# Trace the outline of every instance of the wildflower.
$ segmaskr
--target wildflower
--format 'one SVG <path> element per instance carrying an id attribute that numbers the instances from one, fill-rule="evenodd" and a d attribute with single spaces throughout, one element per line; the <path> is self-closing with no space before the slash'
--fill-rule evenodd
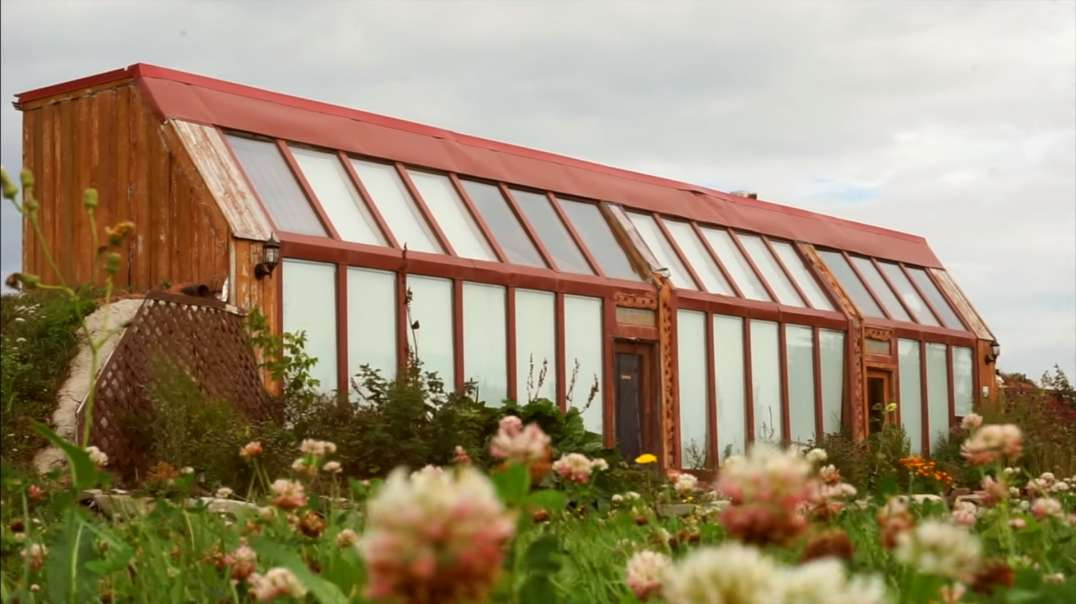
<path id="1" fill-rule="evenodd" d="M 263 448 L 260 441 L 250 441 L 239 449 L 239 456 L 248 461 L 254 458 L 261 456 L 263 452 Z"/>
<path id="2" fill-rule="evenodd" d="M 666 555 L 648 550 L 635 553 L 627 562 L 626 571 L 626 583 L 636 597 L 641 600 L 645 600 L 653 596 L 659 595 L 662 587 L 663 577 L 670 565 L 670 560 Z"/>
<path id="3" fill-rule="evenodd" d="M 970 413 L 962 418 L 961 424 L 961 428 L 966 431 L 971 432 L 979 428 L 983 422 L 983 417 L 975 413 Z"/>
<path id="4" fill-rule="evenodd" d="M 265 521 L 269 521 L 276 517 L 276 509 L 271 506 L 264 506 L 258 508 L 257 513 L 260 518 Z"/>
<path id="5" fill-rule="evenodd" d="M 966 592 L 966 587 L 961 583 L 958 582 L 951 585 L 942 586 L 939 590 L 939 594 L 941 598 L 941 604 L 956 604 L 962 601 L 962 599 Z"/>
<path id="6" fill-rule="evenodd" d="M 975 431 L 961 446 L 961 454 L 971 465 L 987 465 L 1003 459 L 1015 459 L 1019 457 L 1022 451 L 1022 432 L 1016 425 L 1010 424 L 1002 425 L 986 425 Z"/>
<path id="7" fill-rule="evenodd" d="M 225 565 L 231 568 L 231 578 L 237 581 L 241 581 L 255 573 L 256 569 L 257 553 L 243 541 L 238 548 L 224 557 L 222 561 Z"/>
<path id="8" fill-rule="evenodd" d="M 504 509 L 489 480 L 481 473 L 469 467 L 461 467 L 454 473 L 426 469 L 410 476 L 402 469 L 394 470 L 367 506 L 367 531 L 358 543 L 370 573 L 366 595 L 373 599 L 397 599 L 416 602 L 441 602 L 482 601 L 497 578 L 504 555 L 503 546 L 516 530 L 512 514 Z"/>
<path id="9" fill-rule="evenodd" d="M 988 475 L 983 477 L 981 484 L 981 489 L 978 493 L 983 504 L 988 507 L 996 504 L 1009 498 L 1010 491 L 1003 478 L 1001 481 L 996 480 L 991 476 Z"/>
<path id="10" fill-rule="evenodd" d="M 606 471 L 609 469 L 609 465 L 607 461 L 603 458 L 597 458 L 592 460 L 592 470 L 599 471 Z"/>
<path id="11" fill-rule="evenodd" d="M 734 463 L 727 462 L 722 468 L 716 489 L 719 494 L 730 499 L 732 503 L 722 511 L 720 519 L 730 534 L 748 543 L 781 543 L 801 533 L 806 526 L 806 518 L 801 506 L 811 494 L 811 485 L 808 479 L 810 464 L 794 450 L 780 450 L 766 444 L 756 444 L 751 450 L 748 457 Z"/>
<path id="12" fill-rule="evenodd" d="M 681 496 L 689 495 L 695 492 L 698 488 L 698 478 L 692 474 L 686 473 L 680 473 L 676 478 L 673 486 L 676 493 Z"/>
<path id="13" fill-rule="evenodd" d="M 320 537 L 326 527 L 326 523 L 322 516 L 312 510 L 306 512 L 301 518 L 298 523 L 299 530 L 307 537 L 316 538 Z"/>
<path id="14" fill-rule="evenodd" d="M 457 444 L 454 449 L 453 463 L 457 465 L 470 465 L 472 461 L 469 455 L 463 447 Z"/>
<path id="15" fill-rule="evenodd" d="M 1061 480 L 1054 484 L 1050 489 L 1050 493 L 1064 493 L 1070 491 L 1070 484 L 1066 481 Z"/>
<path id="16" fill-rule="evenodd" d="M 1040 497 L 1033 501 L 1030 508 L 1033 515 L 1040 520 L 1050 516 L 1060 516 L 1062 511 L 1061 503 L 1056 499 L 1045 497 Z"/>
<path id="17" fill-rule="evenodd" d="M 254 599 L 261 602 L 271 601 L 280 596 L 287 596 L 293 598 L 303 598 L 306 594 L 306 589 L 291 571 L 283 567 L 276 567 L 271 569 L 264 575 L 254 573 L 249 576 L 250 592 Z"/>
<path id="18" fill-rule="evenodd" d="M 500 422 L 498 431 L 491 441 L 490 450 L 492 456 L 503 460 L 529 464 L 538 462 L 548 459 L 550 452 L 549 448 L 551 440 L 535 422 L 524 427 L 520 418 L 513 416 L 505 416 Z"/>
<path id="19" fill-rule="evenodd" d="M 828 557 L 850 560 L 854 552 L 854 545 L 846 532 L 840 529 L 832 529 L 821 532 L 810 539 L 805 548 L 802 559 L 806 561 Z"/>
<path id="20" fill-rule="evenodd" d="M 898 535 L 895 556 L 899 561 L 916 567 L 923 572 L 962 581 L 969 580 L 978 570 L 980 565 L 981 547 L 979 539 L 964 529 L 935 520 L 930 520 L 921 524 L 912 531 L 907 531 Z"/>
<path id="21" fill-rule="evenodd" d="M 1009 526 L 1014 529 L 1022 529 L 1026 527 L 1026 520 L 1020 517 L 1016 517 L 1009 520 Z"/>
<path id="22" fill-rule="evenodd" d="M 327 473 L 334 474 L 338 474 L 342 472 L 342 466 L 340 462 L 336 461 L 329 461 L 323 465 L 322 470 Z"/>
<path id="23" fill-rule="evenodd" d="M 215 497 L 221 499 L 227 499 L 231 497 L 234 493 L 233 489 L 225 486 L 217 489 L 215 493 Z"/>
<path id="24" fill-rule="evenodd" d="M 1039 477 L 1030 479 L 1026 486 L 1028 492 L 1033 495 L 1043 496 L 1051 491 L 1056 482 L 1056 478 L 1054 474 L 1050 472 L 1044 472 Z"/>
<path id="25" fill-rule="evenodd" d="M 822 467 L 819 471 L 819 478 L 826 484 L 836 484 L 841 482 L 841 475 L 838 469 L 834 465 L 830 464 Z"/>
<path id="26" fill-rule="evenodd" d="M 341 548 L 350 547 L 359 541 L 359 534 L 351 528 L 345 528 L 338 533 L 335 540 L 337 546 Z"/>
<path id="27" fill-rule="evenodd" d="M 756 601 L 789 604 L 881 604 L 886 601 L 884 586 L 877 577 L 848 577 L 841 561 L 831 558 L 807 562 L 799 566 L 783 569 L 770 587 L 770 593 Z"/>
<path id="28" fill-rule="evenodd" d="M 1043 582 L 1050 584 L 1060 584 L 1064 582 L 1065 578 L 1064 574 L 1059 572 L 1043 575 Z"/>
<path id="29" fill-rule="evenodd" d="M 274 496 L 272 501 L 275 506 L 281 509 L 288 510 L 298 508 L 306 505 L 307 501 L 303 486 L 300 482 L 284 479 L 278 479 L 271 484 L 271 490 Z"/>
<path id="30" fill-rule="evenodd" d="M 311 477 L 317 474 L 317 466 L 312 463 L 306 456 L 295 459 L 291 465 L 292 470 L 299 474 L 304 474 Z"/>
<path id="31" fill-rule="evenodd" d="M 650 453 L 645 453 L 636 457 L 635 462 L 637 464 L 649 464 L 657 462 L 657 457 Z"/>
<path id="32" fill-rule="evenodd" d="M 550 519 L 550 514 L 546 509 L 542 508 L 538 508 L 533 511 L 532 516 L 532 521 L 539 524 L 546 522 Z"/>
<path id="33" fill-rule="evenodd" d="M 563 456 L 553 463 L 552 468 L 555 473 L 562 478 L 569 481 L 584 484 L 589 481 L 593 471 L 600 469 L 603 464 L 606 469 L 609 466 L 602 460 L 592 460 L 579 453 L 570 453 Z"/>
<path id="34" fill-rule="evenodd" d="M 811 514 L 823 519 L 832 517 L 842 511 L 845 506 L 845 500 L 855 497 L 857 490 L 850 484 L 843 482 L 833 484 L 810 482 L 809 487 L 809 510 Z"/>
<path id="35" fill-rule="evenodd" d="M 312 455 L 316 457 L 323 457 L 336 452 L 337 447 L 333 442 L 313 439 L 304 439 L 300 445 L 300 451 L 305 455 Z"/>
<path id="36" fill-rule="evenodd" d="M 180 469 L 180 474 L 185 475 L 193 475 L 195 471 L 193 467 L 189 466 L 185 466 Z"/>
<path id="37" fill-rule="evenodd" d="M 35 484 L 31 484 L 27 490 L 27 495 L 30 500 L 36 502 L 43 500 L 45 496 L 45 492 L 42 488 Z"/>
<path id="38" fill-rule="evenodd" d="M 882 546 L 888 549 L 894 548 L 897 544 L 898 537 L 915 526 L 914 518 L 909 511 L 905 502 L 897 498 L 891 498 L 878 512 L 876 518 L 882 533 Z"/>
<path id="39" fill-rule="evenodd" d="M 960 526 L 967 527 L 973 527 L 976 523 L 978 510 L 974 503 L 965 500 L 957 502 L 951 514 L 951 518 L 954 523 Z"/>
<path id="40" fill-rule="evenodd" d="M 91 462 L 98 467 L 106 467 L 109 462 L 108 456 L 96 446 L 88 446 L 85 450 L 88 454 Z"/>
<path id="41" fill-rule="evenodd" d="M 1011 566 L 1002 561 L 998 561 L 989 564 L 983 567 L 973 578 L 971 585 L 972 590 L 977 593 L 986 594 L 991 594 L 997 586 L 1012 587 L 1014 580 L 1014 572 Z"/>
<path id="42" fill-rule="evenodd" d="M 778 569 L 772 560 L 762 554 L 758 549 L 733 542 L 729 542 L 720 546 L 698 548 L 669 569 L 662 591 L 664 598 L 671 604 L 710 604 L 762 602 L 765 594 L 777 577 Z"/>
<path id="43" fill-rule="evenodd" d="M 35 572 L 41 570 L 44 564 L 45 558 L 48 553 L 48 549 L 44 544 L 38 543 L 31 543 L 21 552 L 21 556 L 27 563 L 31 571 Z"/>
<path id="44" fill-rule="evenodd" d="M 814 448 L 806 453 L 805 458 L 813 464 L 823 463 L 827 460 L 828 456 L 827 452 L 823 449 L 819 448 Z"/>

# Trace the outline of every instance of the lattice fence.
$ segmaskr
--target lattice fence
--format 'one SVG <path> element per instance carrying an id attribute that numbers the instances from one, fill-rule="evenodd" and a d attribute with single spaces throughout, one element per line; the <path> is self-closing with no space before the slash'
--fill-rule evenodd
<path id="1" fill-rule="evenodd" d="M 163 363 L 185 372 L 204 394 L 215 399 L 228 401 L 248 417 L 257 418 L 273 412 L 272 400 L 263 387 L 258 366 L 243 325 L 243 317 L 219 301 L 158 292 L 149 294 L 128 326 L 120 342 L 102 370 L 98 385 L 93 419 L 92 442 L 110 456 L 110 466 L 128 477 L 151 462 L 131 433 L 131 427 L 154 421 L 150 396 L 156 372 Z M 79 414 L 80 433 L 85 413 L 84 407 Z"/>

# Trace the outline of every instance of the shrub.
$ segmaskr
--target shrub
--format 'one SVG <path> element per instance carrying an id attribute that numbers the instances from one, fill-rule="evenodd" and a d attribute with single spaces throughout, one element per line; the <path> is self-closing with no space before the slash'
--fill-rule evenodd
<path id="1" fill-rule="evenodd" d="M 886 423 L 880 431 L 869 435 L 867 439 L 856 443 L 848 432 L 826 434 L 813 445 L 826 450 L 828 454 L 828 462 L 836 466 L 844 480 L 856 487 L 861 492 L 879 491 L 889 493 L 908 484 L 907 472 L 900 464 L 900 459 L 907 457 L 910 452 L 909 441 L 902 427 L 893 423 Z"/>

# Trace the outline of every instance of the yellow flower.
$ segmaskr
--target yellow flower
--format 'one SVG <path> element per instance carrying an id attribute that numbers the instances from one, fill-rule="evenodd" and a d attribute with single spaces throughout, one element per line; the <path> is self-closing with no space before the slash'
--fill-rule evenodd
<path id="1" fill-rule="evenodd" d="M 640 455 L 635 459 L 635 463 L 640 464 L 648 464 L 657 462 L 657 457 L 650 453 L 645 453 Z"/>

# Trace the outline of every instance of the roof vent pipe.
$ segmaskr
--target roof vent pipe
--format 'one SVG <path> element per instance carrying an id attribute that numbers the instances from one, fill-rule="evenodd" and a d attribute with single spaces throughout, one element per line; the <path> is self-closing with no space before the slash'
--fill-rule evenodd
<path id="1" fill-rule="evenodd" d="M 758 199 L 758 194 L 755 192 L 741 190 L 739 191 L 734 191 L 730 194 L 740 197 L 752 199 Z"/>

